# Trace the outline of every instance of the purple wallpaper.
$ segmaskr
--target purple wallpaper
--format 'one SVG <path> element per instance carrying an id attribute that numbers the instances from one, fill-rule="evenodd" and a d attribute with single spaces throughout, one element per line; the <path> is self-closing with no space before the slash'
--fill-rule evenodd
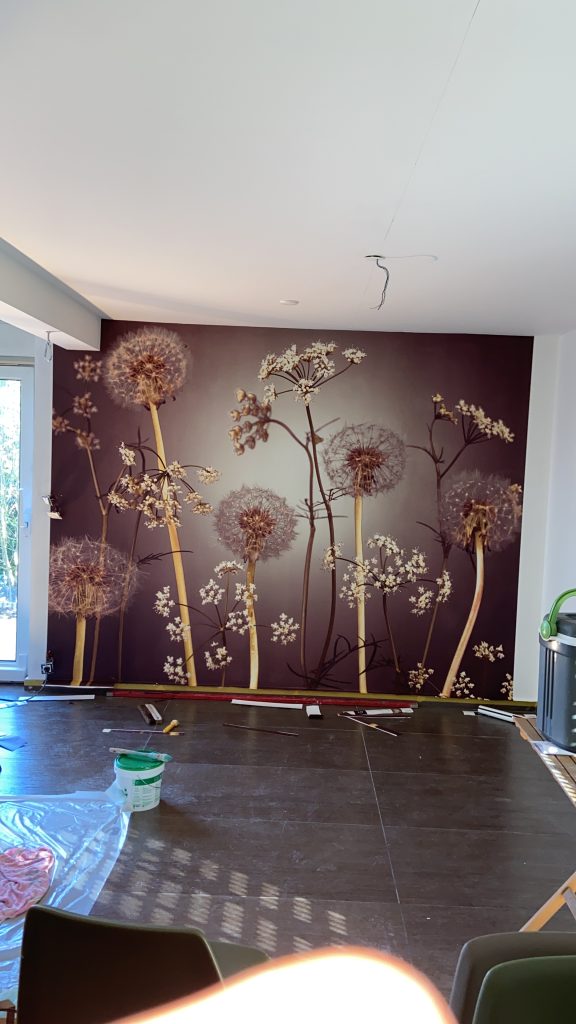
<path id="1" fill-rule="evenodd" d="M 529 338 L 336 332 L 104 322 L 101 353 L 93 356 L 59 350 L 55 354 L 53 493 L 64 515 L 52 528 L 49 645 L 55 660 L 54 681 L 167 683 L 222 687 L 299 689 L 503 698 L 511 696 L 522 497 L 532 349 Z"/>

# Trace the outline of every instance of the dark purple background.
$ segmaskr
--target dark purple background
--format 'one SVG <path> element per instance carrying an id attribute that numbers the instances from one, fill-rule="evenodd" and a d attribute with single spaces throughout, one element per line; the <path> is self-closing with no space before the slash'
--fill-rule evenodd
<path id="1" fill-rule="evenodd" d="M 263 356 L 295 344 L 301 349 L 315 340 L 335 340 L 340 350 L 355 345 L 368 353 L 362 364 L 324 387 L 311 405 L 317 427 L 335 418 L 325 437 L 347 425 L 372 422 L 395 430 L 408 444 L 425 444 L 433 394 L 439 390 L 450 407 L 460 399 L 482 406 L 490 417 L 503 420 L 516 435 L 513 445 L 496 439 L 468 450 L 453 472 L 475 468 L 523 483 L 532 351 L 532 339 L 494 336 L 424 335 L 167 325 L 183 339 L 190 354 L 188 377 L 176 400 L 160 407 L 160 415 L 168 460 L 216 466 L 223 474 L 217 485 L 197 487 L 213 505 L 244 484 L 269 487 L 296 506 L 306 494 L 307 472 L 304 455 L 282 429 L 272 427 L 270 440 L 239 457 L 234 454 L 228 437 L 237 386 L 263 394 L 257 375 Z M 431 461 L 421 452 L 409 450 L 405 477 L 393 492 L 364 501 L 364 538 L 376 532 L 393 535 L 406 550 L 418 546 L 427 553 L 432 577 L 438 574 L 441 554 L 431 534 L 417 521 L 435 522 L 434 474 Z M 485 595 L 471 643 L 481 640 L 504 645 L 505 660 L 490 665 L 473 657 L 470 645 L 462 666 L 476 683 L 477 696 L 498 696 L 506 671 L 512 674 L 518 575 L 519 539 L 503 552 L 487 556 Z M 149 412 L 122 408 L 109 398 L 102 382 L 86 385 L 76 380 L 73 363 L 80 353 L 55 350 L 54 407 L 60 414 L 71 406 L 72 396 L 90 390 L 99 410 L 91 425 L 102 446 L 95 456 L 102 489 L 107 490 L 120 468 L 118 445 L 135 441 L 138 429 L 153 443 Z M 166 682 L 162 669 L 166 654 L 180 655 L 180 646 L 169 641 L 163 620 L 152 611 L 155 592 L 167 583 L 175 590 L 170 557 L 143 568 L 140 586 L 126 617 L 123 682 Z M 64 521 L 52 523 L 53 543 L 68 535 L 100 537 L 100 517 L 85 453 L 78 450 L 71 435 L 58 435 L 53 444 L 53 490 L 63 507 Z M 299 620 L 300 594 L 307 525 L 299 519 L 297 540 L 288 555 L 257 565 L 258 622 L 269 623 L 285 611 Z M 474 573 L 467 554 L 454 549 L 449 565 L 455 587 L 451 600 L 441 607 L 429 665 L 436 670 L 432 680 L 439 689 L 467 616 L 474 588 Z M 220 560 L 233 557 L 216 539 L 213 518 L 191 515 L 184 509 L 180 545 L 195 552 L 184 556 L 189 602 L 200 606 L 198 592 Z M 404 668 L 413 668 L 420 659 L 429 617 L 410 614 L 409 589 L 390 599 L 391 616 Z M 325 523 L 319 523 L 314 554 L 309 620 L 310 662 L 318 655 L 328 615 L 329 577 L 320 567 L 327 534 Z M 287 665 L 298 670 L 298 642 L 288 647 L 272 644 L 264 630 L 260 638 L 260 686 L 289 689 L 300 684 Z M 50 615 L 49 646 L 55 655 L 54 681 L 70 679 L 74 640 L 73 619 Z M 103 619 L 96 680 L 106 684 L 116 678 L 117 619 Z M 248 686 L 247 636 L 234 639 L 230 649 L 234 659 L 227 672 L 227 686 Z M 335 507 L 338 538 L 349 558 L 353 553 L 353 500 L 345 497 Z M 306 428 L 305 408 L 287 395 L 277 401 L 273 412 L 303 438 Z M 108 542 L 127 552 L 133 535 L 134 513 L 111 514 Z M 197 615 L 191 614 L 199 684 L 218 686 L 220 674 L 206 671 L 200 648 L 209 635 Z M 141 529 L 137 552 L 140 557 L 169 549 L 166 531 Z M 114 340 L 144 324 L 109 321 L 102 324 L 102 355 Z M 355 611 L 338 599 L 337 631 L 354 641 Z M 370 691 L 389 693 L 395 690 L 394 672 L 382 668 L 369 674 Z M 367 601 L 367 632 L 382 635 L 380 600 Z M 341 669 L 341 689 L 357 689 L 355 656 Z M 459 432 L 448 424 L 438 424 L 438 437 L 445 438 L 447 450 L 456 450 Z M 89 623 L 86 650 L 86 666 L 91 653 L 91 627 Z M 422 693 L 437 692 L 428 685 Z"/>

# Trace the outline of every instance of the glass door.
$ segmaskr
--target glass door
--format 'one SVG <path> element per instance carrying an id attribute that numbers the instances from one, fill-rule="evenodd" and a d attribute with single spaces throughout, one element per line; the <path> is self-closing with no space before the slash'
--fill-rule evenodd
<path id="1" fill-rule="evenodd" d="M 29 367 L 0 365 L 0 681 L 22 681 L 26 676 L 29 633 L 30 556 L 30 526 L 32 483 L 33 369 Z"/>

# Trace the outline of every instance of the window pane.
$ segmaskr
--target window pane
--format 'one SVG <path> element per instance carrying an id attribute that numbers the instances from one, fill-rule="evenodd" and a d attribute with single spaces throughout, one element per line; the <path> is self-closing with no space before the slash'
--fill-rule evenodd
<path id="1" fill-rule="evenodd" d="M 19 380 L 0 379 L 0 661 L 16 661 L 18 568 L 18 537 L 19 519 L 21 384 Z"/>

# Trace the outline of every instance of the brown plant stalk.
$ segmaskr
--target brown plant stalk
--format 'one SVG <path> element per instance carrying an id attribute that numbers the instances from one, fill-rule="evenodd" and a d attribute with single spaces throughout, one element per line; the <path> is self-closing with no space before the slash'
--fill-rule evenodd
<path id="1" fill-rule="evenodd" d="M 197 686 L 197 681 L 192 640 L 187 593 L 178 530 L 174 523 L 167 519 L 167 527 L 173 563 L 178 600 L 179 612 L 183 627 L 183 643 L 188 684 L 191 688 Z M 157 405 L 150 401 L 149 410 L 151 415 L 158 458 L 158 469 L 162 472 L 166 471 L 167 463 Z M 162 477 L 162 495 L 166 497 L 167 485 L 167 479 Z"/>
<path id="2" fill-rule="evenodd" d="M 259 667 L 259 656 L 258 643 L 253 591 L 255 580 L 256 561 L 250 558 L 247 563 L 246 572 L 246 585 L 247 589 L 246 602 L 246 609 L 249 631 L 249 646 L 250 666 L 249 689 L 258 689 Z"/>
<path id="3" fill-rule="evenodd" d="M 480 609 L 484 590 L 485 575 L 484 540 L 480 532 L 476 532 L 474 545 L 476 565 L 476 579 L 474 595 L 467 621 L 447 673 L 443 688 L 441 692 L 441 697 L 450 697 L 467 647 Z"/>

